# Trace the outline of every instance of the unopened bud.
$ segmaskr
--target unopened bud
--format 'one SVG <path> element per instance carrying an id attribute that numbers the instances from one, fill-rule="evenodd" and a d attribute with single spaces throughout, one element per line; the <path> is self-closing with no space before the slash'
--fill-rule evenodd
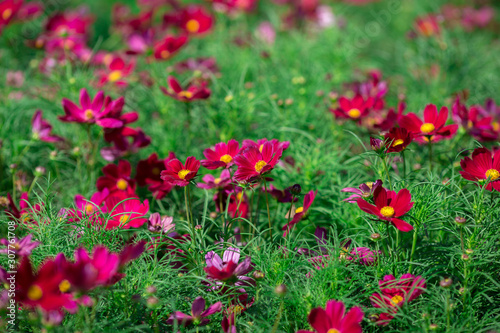
<path id="1" fill-rule="evenodd" d="M 290 193 L 295 196 L 300 194 L 301 192 L 301 186 L 298 184 L 294 184 L 294 185 L 290 187 Z"/>
<path id="2" fill-rule="evenodd" d="M 472 254 L 475 252 L 471 249 L 467 249 L 465 250 L 466 254 Z"/>
<path id="3" fill-rule="evenodd" d="M 370 137 L 370 143 L 372 150 L 373 150 L 378 153 L 382 153 L 385 149 L 384 141 L 380 139 L 375 139 L 377 138 Z"/>
<path id="4" fill-rule="evenodd" d="M 464 254 L 461 256 L 462 260 L 467 261 L 471 258 L 468 256 L 470 255 Z"/>
<path id="5" fill-rule="evenodd" d="M 430 330 L 434 331 L 438 329 L 438 325 L 436 324 L 430 324 L 429 326 L 429 330 Z"/>
<path id="6" fill-rule="evenodd" d="M 445 278 L 440 281 L 440 286 L 444 288 L 449 288 L 453 283 L 452 279 L 450 278 Z"/>
<path id="7" fill-rule="evenodd" d="M 462 226 L 466 224 L 467 220 L 463 217 L 458 216 L 456 217 L 455 218 L 455 223 L 460 226 Z"/>
<path id="8" fill-rule="evenodd" d="M 287 292 L 287 287 L 283 284 L 281 284 L 275 288 L 275 293 L 279 295 L 280 296 L 284 296 Z"/>
<path id="9" fill-rule="evenodd" d="M 35 168 L 35 172 L 34 173 L 36 177 L 39 177 L 45 174 L 46 170 L 44 167 L 40 166 L 39 166 Z"/>
<path id="10" fill-rule="evenodd" d="M 149 286 L 146 288 L 146 292 L 149 294 L 155 294 L 157 292 L 157 288 L 154 286 Z"/>
<path id="11" fill-rule="evenodd" d="M 148 297 L 148 298 L 146 302 L 148 307 L 155 307 L 159 302 L 158 298 L 155 297 L 155 296 L 152 296 Z"/>
<path id="12" fill-rule="evenodd" d="M 381 239 L 381 235 L 378 233 L 374 233 L 370 235 L 371 240 L 376 242 L 380 240 Z"/>
<path id="13" fill-rule="evenodd" d="M 195 228 L 195 230 L 199 231 L 202 230 L 202 226 L 200 225 L 196 225 Z"/>
<path id="14" fill-rule="evenodd" d="M 257 270 L 253 272 L 253 277 L 257 280 L 263 279 L 265 276 L 263 272 L 259 270 Z"/>

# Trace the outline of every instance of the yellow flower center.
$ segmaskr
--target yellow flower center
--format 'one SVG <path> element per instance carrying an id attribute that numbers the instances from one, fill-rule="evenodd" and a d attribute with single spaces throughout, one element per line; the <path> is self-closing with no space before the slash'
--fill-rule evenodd
<path id="1" fill-rule="evenodd" d="M 7 9 L 3 11 L 2 16 L 3 20 L 7 20 L 11 17 L 12 13 L 12 9 L 8 8 Z"/>
<path id="2" fill-rule="evenodd" d="M 28 290 L 27 296 L 30 300 L 35 301 L 39 300 L 42 298 L 43 294 L 43 292 L 41 288 L 37 285 L 32 285 Z"/>
<path id="3" fill-rule="evenodd" d="M 255 164 L 255 171 L 260 173 L 261 171 L 267 164 L 265 161 L 261 160 L 259 161 Z"/>
<path id="4" fill-rule="evenodd" d="M 153 168 L 152 170 L 152 174 L 155 175 L 159 175 L 161 171 L 160 170 L 159 168 Z"/>
<path id="5" fill-rule="evenodd" d="M 117 188 L 120 190 L 125 190 L 127 189 L 128 185 L 127 181 L 123 179 L 119 179 L 116 184 Z"/>
<path id="6" fill-rule="evenodd" d="M 236 198 L 238 201 L 238 203 L 241 199 L 242 201 L 243 193 L 244 192 L 239 192 L 238 194 L 237 192 Z"/>
<path id="7" fill-rule="evenodd" d="M 186 23 L 186 28 L 189 32 L 194 33 L 198 32 L 200 27 L 199 21 L 192 19 Z"/>
<path id="8" fill-rule="evenodd" d="M 215 178 L 214 181 L 214 182 L 217 186 L 221 181 L 221 178 Z"/>
<path id="9" fill-rule="evenodd" d="M 84 209 L 87 214 L 89 214 L 93 213 L 94 209 L 94 206 L 91 204 L 86 204 L 84 208 Z"/>
<path id="10" fill-rule="evenodd" d="M 113 58 L 112 54 L 106 54 L 103 58 L 103 63 L 107 65 L 108 65 L 112 62 Z"/>
<path id="11" fill-rule="evenodd" d="M 63 293 L 65 293 L 69 291 L 71 287 L 71 285 L 69 281 L 65 279 L 59 285 L 59 290 Z"/>
<path id="12" fill-rule="evenodd" d="M 349 117 L 356 119 L 360 117 L 361 115 L 361 111 L 358 109 L 356 108 L 354 108 L 350 110 L 346 113 L 350 116 Z"/>
<path id="13" fill-rule="evenodd" d="M 425 123 L 421 125 L 420 129 L 422 133 L 429 133 L 435 130 L 435 128 L 434 124 L 430 123 Z"/>
<path id="14" fill-rule="evenodd" d="M 401 302 L 403 301 L 403 297 L 399 295 L 395 295 L 397 296 L 392 297 L 390 301 L 393 306 L 395 306 Z"/>
<path id="15" fill-rule="evenodd" d="M 500 131 L 500 123 L 498 122 L 494 122 L 493 121 L 492 126 L 495 131 Z"/>
<path id="16" fill-rule="evenodd" d="M 232 161 L 233 157 L 228 154 L 226 154 L 220 157 L 220 161 L 224 162 L 224 163 L 228 164 Z"/>
<path id="17" fill-rule="evenodd" d="M 335 329 L 331 328 L 333 329 L 330 329 L 326 332 L 329 333 L 341 333 L 339 330 Z"/>
<path id="18" fill-rule="evenodd" d="M 122 78 L 122 72 L 119 70 L 113 70 L 108 76 L 108 78 L 110 82 L 115 82 Z"/>
<path id="19" fill-rule="evenodd" d="M 296 209 L 295 212 L 296 214 L 301 213 L 305 210 L 304 209 L 303 207 L 300 207 Z"/>
<path id="20" fill-rule="evenodd" d="M 391 217 L 393 216 L 395 212 L 393 207 L 389 206 L 385 206 L 380 210 L 380 214 L 384 216 L 385 217 Z"/>
<path id="21" fill-rule="evenodd" d="M 371 190 L 373 186 L 373 182 L 366 182 L 365 184 L 366 184 Z"/>
<path id="22" fill-rule="evenodd" d="M 494 169 L 490 169 L 486 171 L 485 176 L 491 180 L 492 182 L 500 177 L 500 172 L 498 170 Z"/>
<path id="23" fill-rule="evenodd" d="M 170 54 L 170 52 L 166 50 L 162 50 L 160 54 L 161 58 L 165 59 L 169 58 Z"/>
<path id="24" fill-rule="evenodd" d="M 400 145 L 404 143 L 404 140 L 400 139 L 398 139 L 394 141 L 392 145 L 394 147 Z"/>
<path id="25" fill-rule="evenodd" d="M 87 109 L 86 111 L 85 109 L 84 116 L 85 120 L 89 120 L 93 118 L 94 117 L 94 113 L 93 110 L 89 109 Z"/>
<path id="26" fill-rule="evenodd" d="M 426 21 L 421 24 L 421 30 L 424 36 L 428 37 L 432 35 L 434 31 L 434 25 L 430 22 Z"/>
<path id="27" fill-rule="evenodd" d="M 183 180 L 184 180 L 187 175 L 192 171 L 184 169 L 183 169 L 178 172 L 178 177 Z"/>
<path id="28" fill-rule="evenodd" d="M 182 91 L 177 94 L 181 97 L 185 97 L 189 99 L 193 97 L 193 93 L 189 91 Z"/>
<path id="29" fill-rule="evenodd" d="M 431 137 L 425 136 L 424 135 L 423 140 L 427 142 L 429 142 L 433 141 L 434 135 L 429 136 Z"/>
<path id="30" fill-rule="evenodd" d="M 130 215 L 126 214 L 122 215 L 121 215 L 119 219 L 120 224 L 125 225 L 130 219 Z"/>

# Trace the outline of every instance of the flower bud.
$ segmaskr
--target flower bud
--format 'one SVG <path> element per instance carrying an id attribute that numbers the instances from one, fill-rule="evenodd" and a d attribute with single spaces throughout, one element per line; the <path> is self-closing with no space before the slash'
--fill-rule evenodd
<path id="1" fill-rule="evenodd" d="M 263 272 L 259 270 L 257 270 L 253 272 L 253 277 L 257 280 L 263 279 L 265 276 Z"/>
<path id="2" fill-rule="evenodd" d="M 294 185 L 290 187 L 290 193 L 295 196 L 300 194 L 301 192 L 301 186 L 298 184 L 294 184 Z"/>
<path id="3" fill-rule="evenodd" d="M 430 324 L 429 326 L 429 330 L 434 331 L 438 329 L 438 325 L 436 324 Z"/>
<path id="4" fill-rule="evenodd" d="M 0 207 L 7 207 L 9 205 L 9 201 L 7 197 L 1 196 L 0 197 Z"/>
<path id="5" fill-rule="evenodd" d="M 74 147 L 72 150 L 72 155 L 75 156 L 80 156 L 81 154 L 81 149 L 78 147 Z"/>
<path id="6" fill-rule="evenodd" d="M 467 220 L 463 217 L 458 216 L 456 217 L 455 218 L 455 223 L 460 226 L 462 226 L 466 224 Z"/>
<path id="7" fill-rule="evenodd" d="M 368 319 L 372 322 L 377 322 L 379 320 L 379 316 L 376 314 L 372 314 L 368 316 Z"/>
<path id="8" fill-rule="evenodd" d="M 461 256 L 462 260 L 467 261 L 471 258 L 468 256 L 470 255 L 464 254 Z"/>
<path id="9" fill-rule="evenodd" d="M 34 175 L 37 177 L 39 177 L 45 174 L 46 170 L 44 167 L 40 166 L 36 167 L 35 170 Z"/>
<path id="10" fill-rule="evenodd" d="M 287 293 L 287 289 L 286 285 L 282 284 L 281 284 L 275 288 L 275 293 L 278 295 L 282 297 L 283 296 Z"/>
<path id="11" fill-rule="evenodd" d="M 445 278 L 440 281 L 440 286 L 444 288 L 449 288 L 453 283 L 452 279 L 450 278 Z"/>
<path id="12" fill-rule="evenodd" d="M 217 218 L 217 212 L 210 212 L 209 216 L 210 216 L 211 219 L 213 219 Z"/>
<path id="13" fill-rule="evenodd" d="M 372 150 L 379 154 L 383 152 L 385 149 L 384 141 L 380 139 L 375 139 L 377 138 L 370 137 L 370 143 Z"/>
<path id="14" fill-rule="evenodd" d="M 471 249 L 467 249 L 465 250 L 466 254 L 472 254 L 475 252 Z"/>
<path id="15" fill-rule="evenodd" d="M 155 294 L 157 292 L 157 288 L 154 286 L 149 286 L 146 288 L 146 292 L 149 294 Z"/>
<path id="16" fill-rule="evenodd" d="M 371 240 L 375 242 L 379 241 L 381 239 L 381 235 L 378 233 L 374 233 L 370 235 Z"/>
<path id="17" fill-rule="evenodd" d="M 202 230 L 202 226 L 200 225 L 196 225 L 195 228 L 195 230 L 199 231 Z"/>
<path id="18" fill-rule="evenodd" d="M 157 299 L 155 296 L 150 296 L 149 298 L 148 296 L 147 302 L 146 300 L 147 305 L 149 308 L 154 307 L 159 303 L 158 297 Z"/>

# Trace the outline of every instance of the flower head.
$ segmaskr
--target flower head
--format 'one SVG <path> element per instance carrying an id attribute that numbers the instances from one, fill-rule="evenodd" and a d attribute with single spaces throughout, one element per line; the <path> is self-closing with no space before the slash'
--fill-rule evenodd
<path id="1" fill-rule="evenodd" d="M 198 171 L 200 167 L 200 161 L 195 158 L 195 157 L 191 156 L 186 159 L 186 163 L 182 164 L 178 159 L 174 159 L 168 162 L 167 169 L 161 172 L 161 179 L 173 185 L 182 187 L 187 186 L 192 179 L 196 176 Z"/>
<path id="2" fill-rule="evenodd" d="M 165 234 L 166 234 L 172 229 L 176 226 L 172 223 L 173 221 L 173 217 L 166 216 L 162 218 L 159 213 L 152 213 L 148 221 L 148 230 L 152 232 L 161 232 Z"/>
<path id="3" fill-rule="evenodd" d="M 47 121 L 42 118 L 42 110 L 37 110 L 34 114 L 32 120 L 32 128 L 33 138 L 46 142 L 59 142 L 65 140 L 61 137 L 57 136 L 51 134 L 52 127 Z"/>
<path id="4" fill-rule="evenodd" d="M 235 140 L 229 140 L 227 144 L 223 142 L 217 143 L 213 149 L 208 148 L 204 150 L 203 154 L 205 155 L 206 159 L 201 161 L 201 163 L 205 168 L 213 170 L 221 167 L 224 168 L 228 168 L 234 164 L 233 159 L 238 154 L 239 150 L 239 143 Z"/>
<path id="5" fill-rule="evenodd" d="M 362 329 L 360 324 L 364 316 L 362 310 L 358 307 L 353 307 L 345 314 L 345 306 L 343 302 L 334 300 L 331 300 L 326 303 L 325 309 L 319 307 L 312 309 L 308 316 L 308 321 L 315 331 L 300 330 L 296 333 L 361 333 Z"/>
<path id="6" fill-rule="evenodd" d="M 472 154 L 472 158 L 466 157 L 459 162 L 463 170 L 459 172 L 463 178 L 483 184 L 487 182 L 486 190 L 491 191 L 494 189 L 500 192 L 500 150 L 498 150 L 494 153 L 485 148 L 476 148 Z"/>
<path id="7" fill-rule="evenodd" d="M 241 263 L 239 263 L 240 255 L 240 250 L 237 248 L 229 248 L 224 252 L 222 260 L 214 251 L 210 251 L 205 257 L 207 266 L 204 269 L 208 277 L 215 280 L 238 284 L 238 280 L 253 270 L 254 266 L 251 262 L 251 258 L 247 256 Z"/>
<path id="8" fill-rule="evenodd" d="M 386 153 L 400 152 L 406 149 L 406 148 L 413 140 L 413 134 L 404 128 L 399 128 L 393 127 L 389 132 L 385 134 L 384 139 L 384 144 L 386 148 Z"/>
<path id="9" fill-rule="evenodd" d="M 37 241 L 32 241 L 32 234 L 30 234 L 21 239 L 13 238 L 15 239 L 4 239 L 6 238 L 0 240 L 0 244 L 7 247 L 3 249 L 0 249 L 0 253 L 14 253 L 17 257 L 24 256 L 29 256 L 33 250 L 42 243 Z"/>
<path id="10" fill-rule="evenodd" d="M 400 126 L 412 133 L 416 136 L 415 140 L 420 143 L 436 142 L 445 139 L 451 138 L 456 132 L 458 128 L 457 124 L 445 126 L 448 116 L 448 107 L 442 107 L 438 115 L 438 113 L 436 105 L 430 104 L 425 107 L 424 114 L 424 120 L 422 121 L 416 114 L 412 113 L 402 116 L 399 122 Z"/>
<path id="11" fill-rule="evenodd" d="M 110 219 L 107 221 L 103 221 L 107 230 L 108 229 L 120 228 L 122 229 L 137 228 L 143 225 L 147 221 L 145 217 L 149 209 L 149 201 L 145 199 L 142 203 L 138 198 L 132 197 L 128 197 L 128 195 L 122 192 L 115 192 L 115 194 L 108 196 L 105 200 L 105 205 L 106 211 L 110 213 Z"/>
<path id="12" fill-rule="evenodd" d="M 191 313 L 192 314 L 188 315 L 178 311 L 172 314 L 167 320 L 167 324 L 171 325 L 175 322 L 179 323 L 183 326 L 187 326 L 191 324 L 202 326 L 206 325 L 211 321 L 207 317 L 219 312 L 222 310 L 222 303 L 220 302 L 215 303 L 206 308 L 206 303 L 205 299 L 201 297 L 198 297 L 192 302 Z"/>
<path id="13" fill-rule="evenodd" d="M 207 33 L 212 28 L 214 19 L 202 6 L 194 5 L 190 5 L 182 10 L 179 14 L 179 26 L 188 34 L 193 35 L 197 35 Z"/>
<path id="14" fill-rule="evenodd" d="M 339 98 L 339 108 L 329 110 L 338 118 L 342 118 L 354 120 L 359 122 L 364 117 L 368 115 L 373 105 L 373 99 L 370 97 L 364 98 L 358 94 L 351 99 L 349 99 L 343 96 Z"/>
<path id="15" fill-rule="evenodd" d="M 188 38 L 184 35 L 176 37 L 177 36 L 172 36 L 168 35 L 161 41 L 155 44 L 153 52 L 155 59 L 160 60 L 167 60 L 174 56 L 187 42 Z"/>
<path id="16" fill-rule="evenodd" d="M 227 187 L 230 187 L 231 183 L 231 178 L 230 171 L 226 169 L 224 169 L 221 173 L 219 177 L 214 177 L 213 175 L 209 174 L 205 175 L 202 179 L 204 183 L 199 183 L 196 185 L 200 188 L 207 189 L 223 189 Z"/>
<path id="17" fill-rule="evenodd" d="M 135 193 L 135 181 L 131 177 L 131 166 L 129 162 L 125 160 L 120 160 L 118 165 L 112 164 L 108 164 L 102 169 L 104 176 L 98 178 L 96 185 L 97 189 L 101 191 L 106 188 L 112 193 L 118 191 L 122 191 L 131 194 Z"/>
<path id="18" fill-rule="evenodd" d="M 342 189 L 341 192 L 346 192 L 355 193 L 342 201 L 346 201 L 350 203 L 356 203 L 358 198 L 363 198 L 367 199 L 372 197 L 375 190 L 383 184 L 382 180 L 378 179 L 380 180 L 378 180 L 374 182 L 367 182 L 360 185 L 359 184 L 359 188 L 350 188 L 350 187 Z"/>
<path id="19" fill-rule="evenodd" d="M 183 88 L 175 77 L 169 76 L 167 80 L 169 88 L 164 87 L 160 87 L 164 94 L 182 102 L 190 102 L 196 100 L 200 100 L 210 98 L 211 92 L 206 86 L 206 82 L 202 82 L 201 85 L 190 84 L 187 88 Z"/>
<path id="20" fill-rule="evenodd" d="M 283 150 L 280 146 L 276 147 L 270 142 L 265 142 L 260 150 L 254 146 L 249 146 L 243 149 L 234 159 L 238 168 L 234 175 L 234 178 L 239 181 L 243 181 L 250 182 L 270 172 L 275 167 L 282 155 Z"/>
<path id="21" fill-rule="evenodd" d="M 286 237 L 287 235 L 295 224 L 299 223 L 306 215 L 310 207 L 314 201 L 317 194 L 317 191 L 311 191 L 305 195 L 304 198 L 303 202 L 303 206 L 296 208 L 295 207 L 295 211 L 289 213 L 293 215 L 293 217 L 290 222 L 289 222 L 284 226 L 282 228 L 284 231 L 283 237 Z"/>

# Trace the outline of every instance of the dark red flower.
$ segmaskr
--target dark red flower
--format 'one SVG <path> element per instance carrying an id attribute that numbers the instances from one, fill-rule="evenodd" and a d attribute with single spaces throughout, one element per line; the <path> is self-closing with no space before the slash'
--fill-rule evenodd
<path id="1" fill-rule="evenodd" d="M 221 167 L 224 168 L 228 168 L 232 166 L 234 157 L 238 154 L 239 150 L 239 143 L 235 140 L 228 140 L 228 143 L 221 142 L 215 145 L 214 149 L 205 149 L 203 153 L 206 159 L 201 161 L 201 163 L 205 168 L 213 170 Z"/>
<path id="2" fill-rule="evenodd" d="M 135 67 L 135 62 L 131 61 L 127 64 L 122 57 L 116 56 L 107 67 L 105 70 L 98 71 L 97 74 L 99 78 L 98 86 L 103 86 L 108 83 L 113 84 L 119 87 L 125 87 L 128 85 L 127 78 L 133 71 Z"/>
<path id="3" fill-rule="evenodd" d="M 125 160 L 120 160 L 118 165 L 113 164 L 109 164 L 105 166 L 102 170 L 104 176 L 99 177 L 96 184 L 97 189 L 101 191 L 106 188 L 112 193 L 116 191 L 123 191 L 127 193 L 131 194 L 135 193 L 135 181 L 131 177 L 131 166 L 129 162 Z"/>
<path id="4" fill-rule="evenodd" d="M 369 97 L 365 99 L 359 94 L 354 97 L 355 98 L 349 99 L 343 96 L 339 100 L 339 107 L 335 109 L 329 109 L 337 118 L 344 118 L 359 121 L 364 117 L 368 115 L 370 111 L 373 106 L 373 98 Z"/>
<path id="5" fill-rule="evenodd" d="M 239 263 L 240 255 L 240 250 L 237 248 L 229 248 L 224 252 L 222 260 L 213 250 L 208 253 L 205 256 L 207 267 L 203 268 L 208 277 L 220 281 L 233 282 L 231 283 L 237 282 L 240 278 L 253 270 L 254 266 L 251 262 L 251 258 L 247 256 L 243 262 Z"/>
<path id="6" fill-rule="evenodd" d="M 470 157 L 466 157 L 460 161 L 461 169 L 460 173 L 462 177 L 468 180 L 477 182 L 481 185 L 487 183 L 486 190 L 491 191 L 494 189 L 500 192 L 500 150 L 498 150 L 494 153 L 485 148 L 476 148 L 472 154 L 472 160 Z"/>
<path id="7" fill-rule="evenodd" d="M 168 60 L 173 56 L 186 44 L 187 40 L 187 36 L 167 36 L 161 41 L 155 44 L 153 52 L 154 58 L 158 60 Z"/>
<path id="8" fill-rule="evenodd" d="M 345 313 L 345 306 L 343 302 L 334 300 L 331 300 L 326 303 L 325 309 L 319 307 L 312 309 L 308 316 L 308 321 L 315 331 L 299 330 L 297 333 L 356 333 L 361 333 L 362 329 L 360 324 L 363 319 L 364 315 L 360 307 L 354 307 L 349 310 L 349 312 Z"/>
<path id="9" fill-rule="evenodd" d="M 160 87 L 164 94 L 182 102 L 190 102 L 195 100 L 199 100 L 206 99 L 210 97 L 211 92 L 206 86 L 206 82 L 202 82 L 201 85 L 197 85 L 191 84 L 185 90 L 174 76 L 169 76 L 167 80 L 169 88 L 164 87 Z"/>
<path id="10" fill-rule="evenodd" d="M 294 225 L 298 223 L 305 217 L 317 194 L 317 191 L 311 191 L 304 196 L 303 206 L 301 207 L 296 208 L 294 212 L 289 212 L 289 214 L 293 214 L 293 219 L 281 228 L 285 231 L 284 232 L 283 237 L 286 237 L 288 232 L 291 230 Z"/>
<path id="11" fill-rule="evenodd" d="M 191 180 L 196 176 L 198 171 L 200 167 L 200 161 L 195 158 L 196 157 L 191 156 L 187 158 L 185 165 L 182 164 L 178 159 L 174 159 L 168 162 L 167 169 L 161 172 L 161 178 L 168 183 L 177 186 L 184 186 L 188 185 Z"/>
<path id="12" fill-rule="evenodd" d="M 413 141 L 413 133 L 409 132 L 404 128 L 392 128 L 389 132 L 385 134 L 384 139 L 384 144 L 386 148 L 386 153 L 399 152 L 405 150 L 408 145 Z"/>
<path id="13" fill-rule="evenodd" d="M 155 152 L 146 160 L 138 161 L 136 179 L 140 186 L 148 186 L 148 190 L 153 194 L 154 198 L 161 199 L 172 190 L 174 185 L 166 181 L 161 178 L 161 172 L 167 169 L 168 163 L 172 160 L 176 158 L 174 153 L 170 152 L 167 158 L 159 161 L 158 156 Z"/>
<path id="14" fill-rule="evenodd" d="M 457 96 L 452 108 L 452 112 L 453 118 L 456 122 L 461 123 L 462 126 L 467 132 L 478 140 L 485 141 L 496 141 L 499 135 L 498 128 L 496 131 L 493 124 L 493 117 L 485 110 L 480 106 L 472 106 L 469 108 L 460 102 L 460 98 Z"/>
<path id="15" fill-rule="evenodd" d="M 456 124 L 445 126 L 448 116 L 448 108 L 443 106 L 438 114 L 436 105 L 430 104 L 425 107 L 424 114 L 424 122 L 414 113 L 410 113 L 400 118 L 399 125 L 411 132 L 416 136 L 415 141 L 422 143 L 436 142 L 438 141 L 451 138 L 456 132 L 458 128 Z"/>

